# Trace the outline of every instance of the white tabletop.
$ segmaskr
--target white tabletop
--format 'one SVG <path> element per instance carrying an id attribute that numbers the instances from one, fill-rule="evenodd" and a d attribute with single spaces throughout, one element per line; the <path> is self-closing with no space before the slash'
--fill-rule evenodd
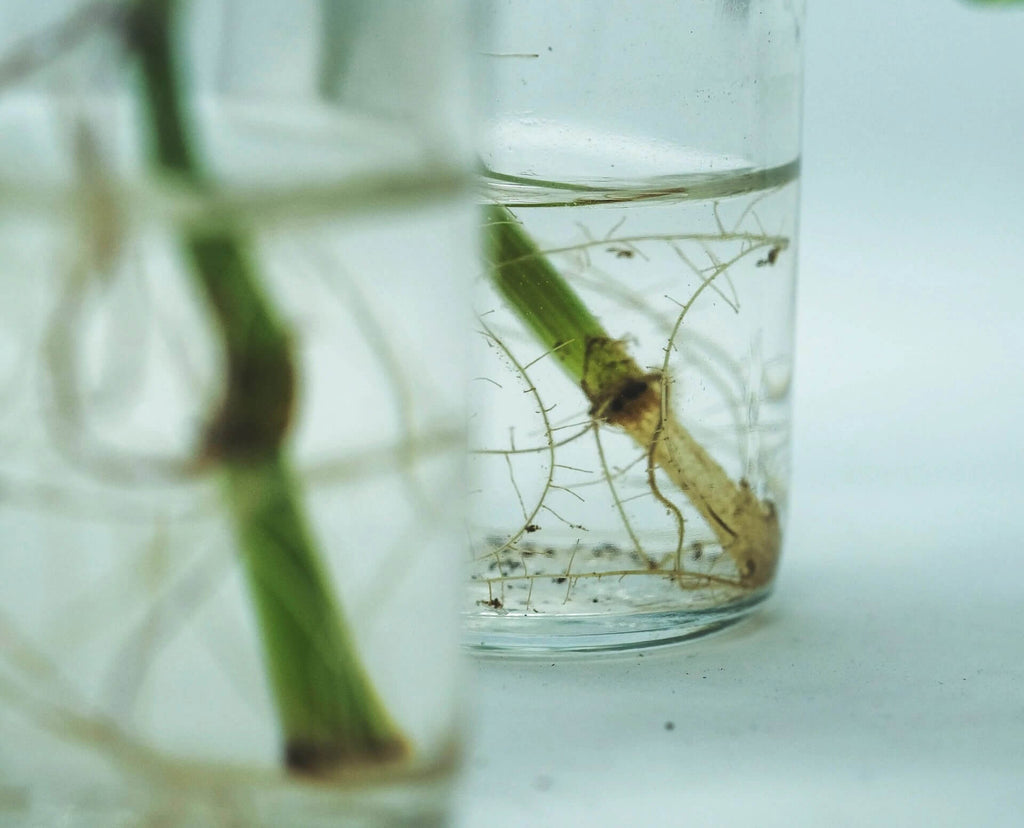
<path id="1" fill-rule="evenodd" d="M 795 467 L 787 546 L 777 593 L 754 618 L 715 636 L 673 647 L 583 660 L 473 661 L 475 710 L 458 805 L 459 826 L 476 826 L 911 825 L 1024 825 L 1024 282 L 1024 63 L 1017 58 L 1024 39 L 1024 12 L 978 12 L 955 0 L 871 1 L 811 4 L 809 17 Z"/>

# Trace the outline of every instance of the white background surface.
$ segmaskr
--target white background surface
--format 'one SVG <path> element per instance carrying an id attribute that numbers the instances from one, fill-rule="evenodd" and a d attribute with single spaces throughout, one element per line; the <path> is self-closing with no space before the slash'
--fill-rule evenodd
<path id="1" fill-rule="evenodd" d="M 459 799 L 460 827 L 814 825 L 1024 825 L 1024 488 L 1020 483 L 1024 449 L 1024 227 L 1024 11 L 979 11 L 955 0 L 811 2 L 806 28 L 807 86 L 793 508 L 779 590 L 755 619 L 714 637 L 671 648 L 594 660 L 476 661 L 473 727 Z"/>

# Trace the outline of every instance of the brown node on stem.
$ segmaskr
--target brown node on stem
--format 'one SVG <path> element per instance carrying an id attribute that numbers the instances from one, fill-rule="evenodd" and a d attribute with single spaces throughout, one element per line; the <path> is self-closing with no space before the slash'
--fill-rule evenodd
<path id="1" fill-rule="evenodd" d="M 591 404 L 590 415 L 595 418 L 628 428 L 628 422 L 637 414 L 647 410 L 651 404 L 650 395 L 660 384 L 660 375 L 655 373 L 644 373 L 630 355 L 623 340 L 601 337 L 590 337 L 586 343 L 580 386 Z"/>
<path id="2" fill-rule="evenodd" d="M 628 376 L 598 393 L 587 395 L 592 403 L 589 414 L 593 417 L 629 431 L 637 425 L 652 409 L 656 410 L 660 403 L 660 387 L 661 375 L 656 372 L 637 376 Z"/>
<path id="3" fill-rule="evenodd" d="M 206 429 L 202 453 L 204 458 L 233 462 L 251 462 L 273 456 L 280 448 L 291 426 L 295 404 L 295 368 L 288 348 L 281 348 L 255 354 L 246 354 L 228 361 L 225 396 L 215 415 Z"/>

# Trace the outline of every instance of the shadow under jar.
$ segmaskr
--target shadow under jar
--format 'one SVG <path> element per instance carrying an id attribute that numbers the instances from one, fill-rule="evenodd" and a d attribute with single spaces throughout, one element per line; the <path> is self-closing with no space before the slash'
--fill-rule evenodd
<path id="1" fill-rule="evenodd" d="M 486 263 L 473 295 L 477 321 L 471 389 L 471 573 L 464 611 L 469 645 L 521 653 L 642 646 L 700 635 L 742 617 L 769 595 L 781 553 L 788 480 L 802 73 L 802 3 L 783 0 L 544 2 L 488 2 L 491 39 L 483 56 L 489 107 L 479 148 Z"/>

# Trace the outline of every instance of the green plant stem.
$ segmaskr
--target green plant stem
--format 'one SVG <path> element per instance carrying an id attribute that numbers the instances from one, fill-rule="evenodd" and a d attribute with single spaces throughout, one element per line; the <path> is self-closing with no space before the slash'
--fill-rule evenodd
<path id="1" fill-rule="evenodd" d="M 781 543 L 777 514 L 771 503 L 761 503 L 745 481 L 735 482 L 676 418 L 670 406 L 667 383 L 659 373 L 644 371 L 630 355 L 623 341 L 613 339 L 507 209 L 496 204 L 485 207 L 485 244 L 490 278 L 497 291 L 558 362 L 591 403 L 590 415 L 625 431 L 648 455 L 649 467 L 659 466 L 701 514 L 735 564 L 741 585 L 752 589 L 767 583 L 775 572 Z"/>
<path id="2" fill-rule="evenodd" d="M 295 368 L 287 332 L 261 288 L 242 231 L 220 228 L 183 231 L 182 244 L 196 284 L 212 314 L 225 355 L 227 391 L 205 438 L 204 455 L 222 468 L 226 497 L 260 628 L 265 662 L 283 735 L 285 764 L 292 770 L 315 773 L 343 763 L 391 760 L 405 754 L 406 745 L 364 672 L 319 561 L 285 451 L 294 398 Z M 128 41 L 140 64 L 143 98 L 150 125 L 153 166 L 200 190 L 208 185 L 192 144 L 185 103 L 175 69 L 173 35 L 177 0 L 138 0 L 126 21 Z"/>

